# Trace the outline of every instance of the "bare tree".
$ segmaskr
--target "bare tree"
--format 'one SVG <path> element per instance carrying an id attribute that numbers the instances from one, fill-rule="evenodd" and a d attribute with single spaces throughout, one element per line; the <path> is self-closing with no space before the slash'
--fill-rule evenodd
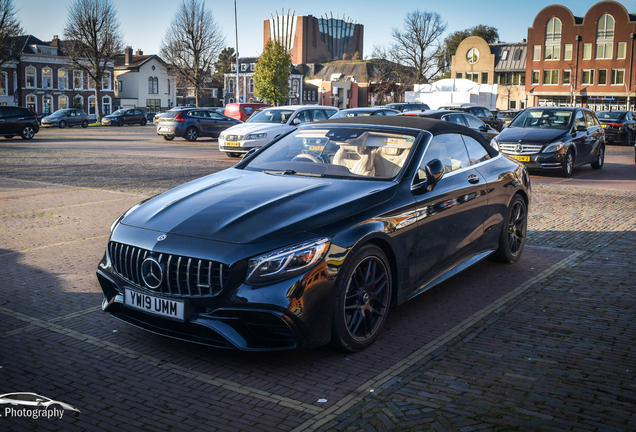
<path id="1" fill-rule="evenodd" d="M 423 11 L 418 10 L 408 13 L 404 21 L 404 30 L 393 28 L 392 33 L 393 42 L 385 53 L 388 60 L 411 68 L 413 72 L 413 79 L 415 83 L 427 83 L 429 79 L 436 75 L 440 69 L 438 60 L 440 48 L 440 39 L 446 28 L 446 24 L 438 13 Z M 379 48 L 380 52 L 385 49 Z"/>
<path id="2" fill-rule="evenodd" d="M 104 74 L 108 67 L 108 63 L 117 54 L 123 51 L 123 37 L 117 17 L 116 10 L 111 0 L 74 0 L 68 8 L 68 15 L 64 33 L 66 40 L 64 46 L 64 54 L 69 58 L 71 65 L 75 68 L 83 71 L 94 84 L 96 101 L 96 113 L 97 121 L 101 120 L 101 90 Z"/>
<path id="3" fill-rule="evenodd" d="M 0 66 L 2 66 L 8 61 L 14 59 L 17 55 L 16 44 L 17 42 L 14 38 L 22 34 L 22 29 L 16 16 L 16 12 L 14 8 L 13 0 L 0 0 L 0 48 Z"/>
<path id="4" fill-rule="evenodd" d="M 162 41 L 160 55 L 168 64 L 172 65 L 182 81 L 194 86 L 196 105 L 199 106 L 201 93 L 205 86 L 205 80 L 212 75 L 214 65 L 222 49 L 225 45 L 225 39 L 218 24 L 215 20 L 211 11 L 205 8 L 205 0 L 184 0 L 172 21 Z"/>

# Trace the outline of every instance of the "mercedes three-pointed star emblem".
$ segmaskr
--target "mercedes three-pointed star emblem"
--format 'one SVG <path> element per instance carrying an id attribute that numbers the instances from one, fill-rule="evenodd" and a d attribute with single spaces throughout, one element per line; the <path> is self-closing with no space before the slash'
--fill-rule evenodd
<path id="1" fill-rule="evenodd" d="M 154 257 L 149 257 L 144 260 L 141 266 L 141 270 L 142 278 L 146 286 L 151 289 L 158 289 L 161 285 L 163 281 L 164 275 L 163 267 Z"/>

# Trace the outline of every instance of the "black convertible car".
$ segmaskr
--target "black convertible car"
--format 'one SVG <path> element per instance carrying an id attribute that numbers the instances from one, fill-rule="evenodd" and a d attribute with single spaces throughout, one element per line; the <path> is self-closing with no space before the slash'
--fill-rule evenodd
<path id="1" fill-rule="evenodd" d="M 297 128 L 255 151 L 234 167 L 191 182 L 137 204 L 114 221 L 106 252 L 96 273 L 104 293 L 103 309 L 121 320 L 159 334 L 213 346 L 249 350 L 273 350 L 307 348 L 330 343 L 339 350 L 358 351 L 375 341 L 391 307 L 405 302 L 486 257 L 512 263 L 521 256 L 526 236 L 528 207 L 531 196 L 529 177 L 523 165 L 500 155 L 479 133 L 452 123 L 431 119 L 375 116 L 326 120 Z"/>

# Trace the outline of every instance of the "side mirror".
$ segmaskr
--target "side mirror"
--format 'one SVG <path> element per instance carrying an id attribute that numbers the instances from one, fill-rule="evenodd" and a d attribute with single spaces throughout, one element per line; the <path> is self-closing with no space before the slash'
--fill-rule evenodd
<path id="1" fill-rule="evenodd" d="M 427 163 L 425 170 L 427 178 L 427 181 L 422 181 L 411 188 L 412 192 L 416 194 L 421 194 L 428 191 L 432 191 L 442 178 L 444 174 L 444 166 L 439 159 L 434 159 Z"/>
<path id="2" fill-rule="evenodd" d="M 300 119 L 298 118 L 294 118 L 291 123 L 293 125 L 300 125 L 301 123 Z"/>
<path id="3" fill-rule="evenodd" d="M 242 161 L 254 154 L 259 148 L 260 147 L 255 147 L 253 148 L 252 148 L 246 153 L 242 156 L 241 161 Z"/>
<path id="4" fill-rule="evenodd" d="M 579 132 L 587 132 L 587 127 L 583 125 L 579 125 L 577 126 L 576 127 L 576 131 Z"/>

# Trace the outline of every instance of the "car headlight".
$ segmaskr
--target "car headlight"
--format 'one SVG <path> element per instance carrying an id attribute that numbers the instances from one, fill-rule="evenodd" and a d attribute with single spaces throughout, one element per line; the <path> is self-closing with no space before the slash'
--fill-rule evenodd
<path id="1" fill-rule="evenodd" d="M 246 140 L 262 139 L 267 137 L 267 133 L 259 133 L 257 134 L 250 134 L 245 137 Z"/>
<path id="2" fill-rule="evenodd" d="M 281 249 L 250 259 L 248 265 L 247 275 L 245 282 L 251 285 L 257 285 L 281 279 L 288 278 L 301 273 L 307 270 L 321 261 L 324 257 L 330 245 L 330 241 L 327 237 L 298 244 Z"/>
<path id="3" fill-rule="evenodd" d="M 499 146 L 496 138 L 493 138 L 490 143 L 491 147 L 495 148 L 498 152 L 499 150 Z"/>
<path id="4" fill-rule="evenodd" d="M 556 142 L 549 145 L 543 150 L 543 153 L 555 152 L 558 151 L 564 147 L 564 145 L 563 143 L 559 141 L 560 142 Z"/>

